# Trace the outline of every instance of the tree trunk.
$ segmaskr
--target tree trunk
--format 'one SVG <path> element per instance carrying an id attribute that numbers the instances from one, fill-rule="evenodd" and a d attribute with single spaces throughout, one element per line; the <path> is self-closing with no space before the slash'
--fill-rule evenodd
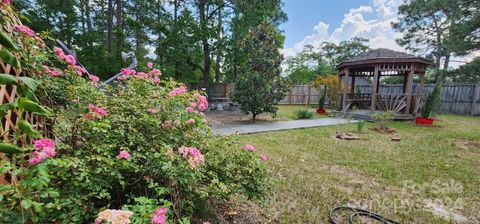
<path id="1" fill-rule="evenodd" d="M 138 55 L 139 52 L 142 44 L 141 35 L 141 28 L 137 28 L 139 27 L 135 28 L 135 49 Z M 135 4 L 134 7 L 136 21 L 142 21 L 140 16 L 141 15 L 139 14 L 143 12 L 139 12 L 138 4 Z"/>
<path id="2" fill-rule="evenodd" d="M 89 0 L 85 0 L 84 3 L 86 20 L 87 28 L 88 32 L 91 32 L 92 30 L 92 25 L 90 13 L 90 6 L 89 2 L 90 2 Z"/>
<path id="3" fill-rule="evenodd" d="M 85 12 L 85 1 L 87 0 L 81 0 L 80 3 L 81 20 L 82 28 L 82 35 L 85 35 L 86 31 L 86 27 Z"/>
<path id="4" fill-rule="evenodd" d="M 238 59 L 238 49 L 237 45 L 238 39 L 238 30 L 237 23 L 239 16 L 238 8 L 237 10 L 235 7 L 234 11 L 233 26 L 232 33 L 232 37 L 234 40 L 232 46 L 233 44 L 233 81 L 234 83 L 237 79 L 238 73 L 237 67 Z"/>
<path id="5" fill-rule="evenodd" d="M 113 0 L 108 0 L 108 4 L 107 15 L 108 16 L 107 23 L 107 34 L 108 38 L 107 39 L 107 43 L 110 60 L 110 66 L 112 65 L 113 61 L 112 62 L 113 48 Z"/>
<path id="6" fill-rule="evenodd" d="M 122 0 L 116 0 L 116 23 L 117 27 L 116 30 L 117 48 L 117 52 L 119 53 L 123 51 L 123 17 L 122 4 Z"/>
<path id="7" fill-rule="evenodd" d="M 443 64 L 443 68 L 446 72 L 448 69 L 449 63 L 451 54 L 450 53 L 446 55 L 445 57 L 444 66 Z"/>
<path id="8" fill-rule="evenodd" d="M 211 62 L 210 53 L 210 47 L 208 41 L 208 35 L 202 35 L 203 54 L 204 60 L 204 66 L 202 70 L 203 76 L 203 82 L 204 86 L 206 89 L 208 95 L 210 92 L 210 85 L 209 81 L 210 77 Z M 207 32 L 207 25 L 206 10 L 206 6 L 207 0 L 199 0 L 198 3 L 199 14 L 200 20 L 200 25 L 202 32 Z"/>
<path id="9" fill-rule="evenodd" d="M 221 77 L 220 71 L 220 67 L 222 55 L 223 36 L 222 17 L 222 11 L 223 3 L 224 2 L 220 1 L 218 7 L 219 7 L 217 17 L 218 15 L 217 26 L 218 26 L 217 29 L 218 34 L 217 45 L 216 65 L 215 68 L 215 80 L 218 84 L 220 81 L 220 75 Z"/>

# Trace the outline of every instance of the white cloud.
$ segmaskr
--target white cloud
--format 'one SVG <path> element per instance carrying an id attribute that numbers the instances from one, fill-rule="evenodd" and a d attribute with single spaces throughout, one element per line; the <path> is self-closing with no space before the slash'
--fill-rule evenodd
<path id="1" fill-rule="evenodd" d="M 341 41 L 348 40 L 354 37 L 361 37 L 369 40 L 368 45 L 372 48 L 387 48 L 395 50 L 405 50 L 394 41 L 401 36 L 391 28 L 391 22 L 397 21 L 397 7 L 401 4 L 401 0 L 372 0 L 372 6 L 362 6 L 350 9 L 348 13 L 346 13 L 339 27 L 334 28 L 333 32 L 329 34 L 329 29 L 330 25 L 321 21 L 313 28 L 314 33 L 306 36 L 301 42 L 297 43 L 292 47 L 283 49 L 282 51 L 286 57 L 292 56 L 300 52 L 304 46 L 308 44 L 318 48 L 325 41 L 337 43 Z M 366 19 L 367 16 L 372 19 Z"/>

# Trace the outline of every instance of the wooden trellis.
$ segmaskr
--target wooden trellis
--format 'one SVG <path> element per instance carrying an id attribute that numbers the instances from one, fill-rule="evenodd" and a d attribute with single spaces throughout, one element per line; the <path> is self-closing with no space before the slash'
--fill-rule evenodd
<path id="1" fill-rule="evenodd" d="M 13 111 L 9 110 L 1 121 L 0 134 L 2 138 L 2 142 L 6 141 L 8 142 L 12 140 L 18 116 Z M 0 15 L 2 22 L 0 25 L 0 31 L 8 34 L 12 34 L 14 25 L 21 25 L 21 22 L 9 7 L 0 7 Z M 46 136 L 50 135 L 49 126 L 46 118 L 27 112 L 22 115 L 22 119 L 23 119 L 32 124 L 34 128 L 40 131 Z M 16 86 L 10 85 L 0 85 L 0 104 L 11 103 L 15 101 L 18 96 Z M 17 77 L 29 75 L 21 69 L 17 69 L 10 65 L 0 61 L 0 73 L 13 75 Z M 10 182 L 8 177 L 7 177 L 0 173 L 0 184 L 7 184 Z M 14 143 L 20 146 L 31 141 L 28 139 L 24 138 L 12 143 Z M 11 159 L 6 155 L 0 152 L 0 160 L 7 160 Z M 1 45 L 0 49 L 2 49 Z"/>

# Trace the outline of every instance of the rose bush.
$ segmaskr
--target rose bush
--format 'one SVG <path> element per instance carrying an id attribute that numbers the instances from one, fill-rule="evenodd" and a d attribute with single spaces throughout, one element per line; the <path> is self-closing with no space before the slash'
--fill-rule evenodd
<path id="1" fill-rule="evenodd" d="M 184 85 L 173 80 L 162 80 L 160 71 L 151 64 L 146 65 L 151 71 L 141 72 L 124 69 L 116 87 L 97 88 L 98 79 L 91 75 L 87 76 L 86 71 L 75 63 L 75 58 L 54 47 L 52 52 L 27 26 L 18 30 L 29 43 L 19 50 L 20 55 L 27 54 L 28 49 L 43 49 L 37 56 L 31 55 L 22 59 L 22 63 L 38 83 L 35 99 L 51 108 L 46 111 L 54 122 L 52 139 L 42 139 L 33 126 L 30 134 L 24 133 L 33 140 L 34 145 L 25 144 L 8 160 L 0 160 L 0 172 L 12 178 L 13 185 L 0 185 L 0 223 L 115 223 L 128 222 L 137 223 L 188 223 L 193 220 L 199 222 L 204 220 L 197 214 L 203 214 L 205 200 L 212 198 L 227 198 L 236 193 L 251 199 L 266 197 L 270 184 L 270 175 L 260 156 L 253 150 L 246 150 L 230 138 L 212 135 L 203 111 L 209 106 L 204 95 L 195 91 L 188 92 Z"/>

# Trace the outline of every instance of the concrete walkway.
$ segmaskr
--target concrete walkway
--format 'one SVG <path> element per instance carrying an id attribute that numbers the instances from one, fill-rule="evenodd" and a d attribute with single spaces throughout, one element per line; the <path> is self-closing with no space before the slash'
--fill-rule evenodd
<path id="1" fill-rule="evenodd" d="M 273 122 L 266 122 L 251 124 L 243 124 L 227 125 L 215 127 L 212 128 L 212 132 L 215 134 L 225 135 L 234 134 L 249 134 L 262 132 L 277 131 L 293 129 L 309 128 L 314 127 L 334 125 L 345 124 L 349 123 L 346 119 L 336 118 L 320 118 L 322 119 L 304 120 L 281 121 Z M 356 120 L 351 120 L 350 123 L 356 123 Z"/>

